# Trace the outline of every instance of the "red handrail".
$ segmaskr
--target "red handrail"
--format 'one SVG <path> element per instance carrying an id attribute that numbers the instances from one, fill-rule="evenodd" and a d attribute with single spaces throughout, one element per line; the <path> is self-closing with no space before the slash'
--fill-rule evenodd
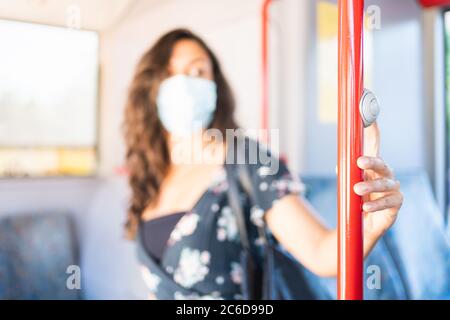
<path id="1" fill-rule="evenodd" d="M 359 104 L 363 89 L 363 22 L 364 0 L 338 0 L 339 23 L 338 40 L 339 44 L 338 53 L 338 171 L 338 282 L 338 299 L 358 300 L 363 298 L 363 240 L 362 217 L 362 200 L 353 190 L 353 186 L 363 179 L 362 172 L 356 165 L 358 157 L 362 155 L 363 147 L 363 126 L 359 111 Z"/>
<path id="2" fill-rule="evenodd" d="M 420 4 L 425 7 L 442 6 L 449 6 L 450 4 L 450 0 L 419 0 Z"/>

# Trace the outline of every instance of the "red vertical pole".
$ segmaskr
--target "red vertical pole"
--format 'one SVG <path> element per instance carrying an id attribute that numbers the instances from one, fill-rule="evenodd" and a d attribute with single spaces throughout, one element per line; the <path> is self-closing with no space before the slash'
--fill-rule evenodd
<path id="1" fill-rule="evenodd" d="M 263 135 L 262 140 L 267 143 L 268 136 L 267 132 L 269 125 L 269 44 L 269 14 L 270 6 L 273 0 L 264 0 L 262 7 L 262 57 L 262 75 L 261 73 L 262 81 L 261 91 L 262 96 L 261 107 L 261 129 L 263 129 Z"/>
<path id="2" fill-rule="evenodd" d="M 354 193 L 353 186 L 363 179 L 362 172 L 357 166 L 357 158 L 362 155 L 363 147 L 363 126 L 359 111 L 359 104 L 363 89 L 363 24 L 364 0 L 338 0 L 339 23 L 338 40 L 339 45 L 338 52 L 338 158 L 338 270 L 338 299 L 353 300 L 363 299 L 363 239 L 362 216 L 362 198 Z"/>

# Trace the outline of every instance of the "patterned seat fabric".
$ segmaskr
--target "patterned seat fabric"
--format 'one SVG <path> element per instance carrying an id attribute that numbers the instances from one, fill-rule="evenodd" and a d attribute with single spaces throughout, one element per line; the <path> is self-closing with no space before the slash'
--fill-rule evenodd
<path id="1" fill-rule="evenodd" d="M 68 290 L 66 283 L 69 276 L 66 272 L 69 266 L 78 264 L 77 257 L 74 230 L 70 216 L 62 213 L 49 214 L 15 215 L 0 219 L 0 299 L 81 299 L 80 290 Z"/>

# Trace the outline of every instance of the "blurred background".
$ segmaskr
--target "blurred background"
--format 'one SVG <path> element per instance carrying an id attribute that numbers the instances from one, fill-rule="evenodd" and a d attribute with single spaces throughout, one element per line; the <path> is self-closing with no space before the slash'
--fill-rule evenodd
<path id="1" fill-rule="evenodd" d="M 146 297 L 146 289 L 139 273 L 133 243 L 122 238 L 128 195 L 121 126 L 127 92 L 137 60 L 163 33 L 177 27 L 186 27 L 202 36 L 219 57 L 236 96 L 238 122 L 245 128 L 258 128 L 261 122 L 261 93 L 262 0 L 0 0 L 0 299 L 140 299 Z M 450 295 L 450 267 L 448 214 L 450 113 L 449 76 L 450 14 L 446 10 L 447 1 L 387 0 L 366 0 L 365 85 L 377 94 L 382 106 L 379 124 L 382 135 L 381 155 L 395 170 L 403 184 L 405 203 L 398 223 L 373 254 L 374 263 L 388 266 L 384 290 L 365 294 L 370 298 L 442 298 Z M 302 176 L 310 187 L 310 199 L 330 226 L 335 225 L 335 175 L 337 148 L 337 1 L 319 0 L 274 0 L 269 5 L 269 126 L 280 130 L 280 150 L 293 170 Z M 333 298 L 334 279 L 318 279 L 309 274 L 311 285 Z M 80 275 L 80 285 L 74 289 L 67 285 L 68 277 Z"/>

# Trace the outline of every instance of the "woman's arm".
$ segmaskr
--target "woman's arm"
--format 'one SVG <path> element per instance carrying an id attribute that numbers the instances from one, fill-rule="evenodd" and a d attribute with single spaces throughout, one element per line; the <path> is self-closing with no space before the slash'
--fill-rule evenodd
<path id="1" fill-rule="evenodd" d="M 327 229 L 321 221 L 308 201 L 295 195 L 288 195 L 276 203 L 266 214 L 266 221 L 273 234 L 284 247 L 306 267 L 320 276 L 335 276 L 337 272 L 337 231 Z M 376 242 L 395 221 L 404 197 L 400 191 L 400 184 L 395 179 L 392 171 L 378 155 L 379 135 L 377 126 L 373 126 L 367 132 L 365 153 L 369 155 L 358 158 L 358 166 L 364 170 L 365 181 L 354 185 L 354 191 L 363 197 L 364 233 L 364 256 L 366 257 L 372 249 Z"/>

